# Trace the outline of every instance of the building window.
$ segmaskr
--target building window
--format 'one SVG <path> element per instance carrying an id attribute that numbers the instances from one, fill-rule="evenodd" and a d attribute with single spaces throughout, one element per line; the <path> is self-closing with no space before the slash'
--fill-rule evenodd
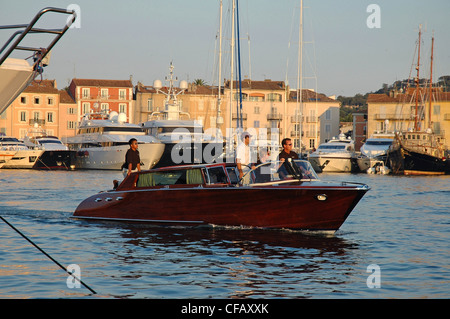
<path id="1" fill-rule="evenodd" d="M 39 112 L 34 112 L 33 115 L 33 119 L 35 120 L 39 120 L 40 115 Z"/>
<path id="2" fill-rule="evenodd" d="M 102 111 L 106 111 L 110 108 L 109 107 L 108 103 L 101 103 L 101 109 Z"/>
<path id="3" fill-rule="evenodd" d="M 151 112 L 153 109 L 153 102 L 152 98 L 148 98 L 150 99 L 147 99 L 147 111 Z"/>
<path id="4" fill-rule="evenodd" d="M 67 113 L 70 114 L 76 114 L 76 108 L 70 107 L 67 109 Z"/>
<path id="5" fill-rule="evenodd" d="M 259 128 L 260 126 L 260 121 L 256 120 L 254 122 L 254 128 Z"/>
<path id="6" fill-rule="evenodd" d="M 67 128 L 70 129 L 76 129 L 76 122 L 74 121 L 68 121 L 67 124 Z"/>
<path id="7" fill-rule="evenodd" d="M 273 93 L 269 93 L 267 96 L 268 101 L 279 102 L 283 101 L 282 100 L 282 96 L 281 94 Z"/>
<path id="8" fill-rule="evenodd" d="M 125 104 L 119 104 L 119 113 L 125 113 L 126 115 L 127 111 L 127 105 Z"/>
<path id="9" fill-rule="evenodd" d="M 48 97 L 47 100 L 47 104 L 50 105 L 54 105 L 54 98 L 52 97 Z"/>
<path id="10" fill-rule="evenodd" d="M 440 122 L 433 122 L 433 129 L 434 133 L 439 134 L 441 134 L 441 131 Z"/>
<path id="11" fill-rule="evenodd" d="M 266 99 L 265 98 L 264 94 L 260 93 L 251 93 L 249 96 L 249 101 L 258 102 L 262 102 Z"/>
<path id="12" fill-rule="evenodd" d="M 239 93 L 234 93 L 233 98 L 233 100 L 238 101 L 240 101 L 240 97 Z M 244 93 L 242 93 L 242 101 L 247 101 L 248 99 L 248 94 Z"/>
<path id="13" fill-rule="evenodd" d="M 101 89 L 101 98 L 107 98 L 109 97 L 108 93 L 108 89 Z"/>
<path id="14" fill-rule="evenodd" d="M 254 114 L 260 114 L 260 107 L 256 106 L 254 108 Z"/>
<path id="15" fill-rule="evenodd" d="M 82 98 L 86 99 L 90 98 L 90 89 L 88 88 L 83 88 L 82 91 Z"/>
<path id="16" fill-rule="evenodd" d="M 21 96 L 20 101 L 21 104 L 26 104 L 27 102 L 27 98 L 25 96 Z"/>
<path id="17" fill-rule="evenodd" d="M 25 111 L 21 111 L 20 114 L 20 121 L 22 122 L 26 122 L 27 120 L 26 112 Z"/>
<path id="18" fill-rule="evenodd" d="M 82 108 L 82 115 L 89 113 L 90 113 L 90 103 L 83 103 Z"/>
<path id="19" fill-rule="evenodd" d="M 47 122 L 53 123 L 53 112 L 49 112 L 48 114 L 47 112 Z"/>
<path id="20" fill-rule="evenodd" d="M 40 104 L 40 98 L 38 97 L 34 97 L 34 104 Z"/>
<path id="21" fill-rule="evenodd" d="M 119 99 L 121 100 L 125 100 L 126 98 L 126 90 L 124 89 L 119 89 Z"/>
<path id="22" fill-rule="evenodd" d="M 440 105 L 433 105 L 433 114 L 436 115 L 440 115 Z"/>

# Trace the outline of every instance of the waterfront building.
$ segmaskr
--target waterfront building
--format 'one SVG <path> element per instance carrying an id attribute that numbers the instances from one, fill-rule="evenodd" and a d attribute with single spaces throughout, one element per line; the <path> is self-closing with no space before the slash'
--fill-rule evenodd
<path id="1" fill-rule="evenodd" d="M 113 111 L 126 114 L 128 122 L 133 123 L 134 121 L 134 111 L 133 86 L 131 80 L 114 80 L 92 79 L 80 79 L 74 78 L 69 85 L 69 93 L 76 102 L 77 106 L 77 113 L 78 121 L 80 121 L 83 115 L 87 113 L 106 111 L 110 112 Z"/>
<path id="2" fill-rule="evenodd" d="M 313 150 L 333 137 L 339 135 L 339 116 L 340 102 L 334 99 L 310 89 L 303 89 L 301 97 L 298 90 L 293 90 L 282 81 L 274 81 L 267 79 L 263 81 L 254 81 L 247 79 L 242 82 L 242 116 L 244 128 L 252 127 L 256 129 L 265 128 L 268 133 L 268 139 L 272 139 L 270 134 L 274 129 L 278 129 L 280 143 L 285 136 L 291 138 L 294 143 L 294 148 L 298 150 L 300 145 L 300 133 L 301 137 L 302 150 Z M 238 82 L 233 82 L 233 104 L 236 111 L 233 111 L 232 122 L 232 127 L 236 127 L 237 120 L 238 90 Z M 230 97 L 230 81 L 225 84 L 224 96 Z"/>
<path id="3" fill-rule="evenodd" d="M 303 89 L 301 99 L 302 108 L 299 108 L 299 103 L 296 96 L 300 97 L 297 90 L 290 90 L 289 100 L 287 102 L 287 112 L 288 117 L 285 126 L 298 148 L 298 126 L 301 125 L 302 136 L 301 141 L 303 150 L 315 150 L 320 144 L 325 143 L 334 137 L 338 136 L 340 132 L 340 102 L 333 98 L 317 92 L 311 89 Z M 301 122 L 298 122 L 299 118 L 301 118 Z"/>
<path id="4" fill-rule="evenodd" d="M 59 133 L 58 137 L 72 136 L 76 135 L 77 130 L 79 121 L 78 118 L 78 113 L 77 102 L 70 95 L 67 90 L 59 90 Z"/>
<path id="5" fill-rule="evenodd" d="M 61 136 L 59 121 L 60 112 L 59 108 L 60 100 L 60 93 L 57 88 L 56 80 L 38 80 L 32 82 L 11 104 L 0 116 L 0 132 L 6 135 L 18 138 L 24 138 L 29 130 L 35 127 L 39 127 L 43 129 L 50 135 Z"/>
<path id="6" fill-rule="evenodd" d="M 436 134 L 440 135 L 446 146 L 450 148 L 450 92 L 445 92 L 440 88 L 433 88 L 432 93 L 431 104 L 430 102 L 428 89 L 420 88 L 419 93 L 418 104 L 416 109 L 415 97 L 416 91 L 414 87 L 404 92 L 392 91 L 389 95 L 385 94 L 369 94 L 367 102 L 368 106 L 367 131 L 367 138 L 376 133 L 412 131 L 417 124 L 418 129 L 422 131 L 430 129 Z"/>
<path id="7" fill-rule="evenodd" d="M 238 120 L 242 122 L 243 129 L 254 129 L 256 134 L 266 134 L 266 139 L 271 140 L 271 132 L 278 130 L 278 143 L 285 137 L 291 137 L 297 149 L 299 145 L 300 127 L 302 132 L 302 144 L 304 150 L 311 150 L 339 134 L 339 116 L 340 102 L 323 94 L 306 89 L 302 90 L 302 112 L 297 102 L 297 92 L 291 89 L 282 81 L 254 81 L 247 79 L 242 81 L 242 111 L 238 117 L 239 97 L 239 89 L 238 82 L 233 82 L 233 91 L 231 95 L 230 81 L 226 81 L 221 93 L 221 101 L 219 109 L 217 87 L 202 85 L 189 84 L 187 90 L 177 96 L 182 111 L 190 115 L 184 115 L 183 119 L 193 119 L 203 124 L 205 130 L 218 128 L 223 136 L 226 136 L 226 128 L 237 129 Z M 135 123 L 147 121 L 151 119 L 153 113 L 163 111 L 165 95 L 158 91 L 152 86 L 146 86 L 139 82 L 135 89 Z M 167 87 L 162 87 L 161 91 L 167 91 Z M 174 89 L 179 92 L 179 87 Z M 234 103 L 229 103 L 231 98 Z"/>

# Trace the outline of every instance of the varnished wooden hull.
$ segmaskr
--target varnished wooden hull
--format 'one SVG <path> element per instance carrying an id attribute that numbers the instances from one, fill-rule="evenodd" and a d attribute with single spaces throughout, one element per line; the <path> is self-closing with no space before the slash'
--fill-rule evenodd
<path id="1" fill-rule="evenodd" d="M 74 217 L 81 218 L 175 224 L 193 225 L 208 224 L 228 226 L 241 226 L 271 228 L 284 228 L 304 230 L 335 231 L 339 228 L 359 201 L 369 188 L 355 185 L 349 186 L 338 184 L 333 185 L 304 182 L 297 185 L 291 185 L 239 187 L 203 187 L 199 188 L 185 187 L 178 187 L 136 190 L 113 191 L 96 194 L 82 202 L 75 211 Z"/>

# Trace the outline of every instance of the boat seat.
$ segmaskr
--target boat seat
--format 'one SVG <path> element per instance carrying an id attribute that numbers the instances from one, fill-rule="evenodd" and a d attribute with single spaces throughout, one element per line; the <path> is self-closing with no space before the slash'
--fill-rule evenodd
<path id="1" fill-rule="evenodd" d="M 0 114 L 4 112 L 9 105 L 16 99 L 29 84 L 34 78 L 35 73 L 32 66 L 25 60 L 21 59 L 11 58 L 7 58 L 0 66 Z"/>

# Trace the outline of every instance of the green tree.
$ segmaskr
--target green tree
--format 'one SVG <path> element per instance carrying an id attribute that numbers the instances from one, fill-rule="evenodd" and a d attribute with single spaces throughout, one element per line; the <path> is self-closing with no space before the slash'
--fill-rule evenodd
<path id="1" fill-rule="evenodd" d="M 206 81 L 205 81 L 202 79 L 194 79 L 193 83 L 198 86 L 204 86 L 206 85 Z"/>

